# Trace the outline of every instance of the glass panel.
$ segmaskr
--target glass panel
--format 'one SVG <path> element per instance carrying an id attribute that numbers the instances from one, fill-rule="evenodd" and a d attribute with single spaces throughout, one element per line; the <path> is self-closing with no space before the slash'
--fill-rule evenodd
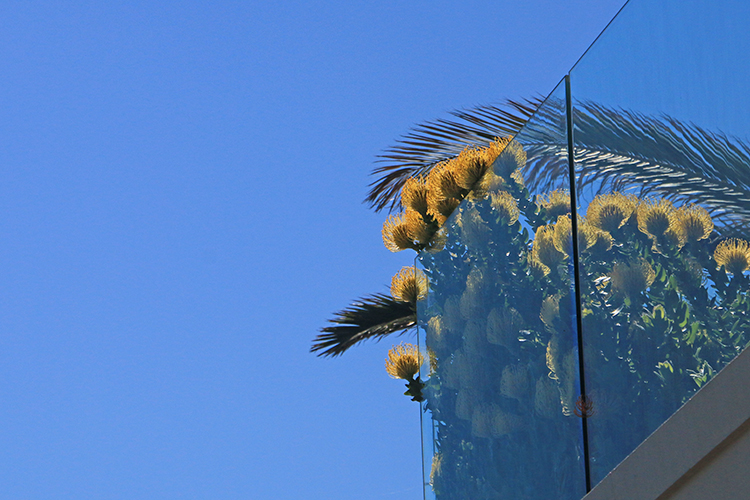
<path id="1" fill-rule="evenodd" d="M 585 377 L 591 416 L 587 419 L 593 487 L 718 371 L 747 345 L 750 337 L 748 264 L 750 260 L 750 149 L 747 142 L 750 130 L 750 100 L 746 97 L 750 66 L 742 54 L 750 53 L 750 37 L 747 32 L 750 4 L 743 1 L 662 1 L 632 0 L 571 72 L 578 207 L 582 219 L 579 234 Z"/>
<path id="2" fill-rule="evenodd" d="M 580 499 L 585 493 L 581 419 L 574 414 L 579 388 L 575 307 L 571 286 L 572 279 L 569 178 L 565 110 L 565 89 L 562 83 L 493 164 L 495 174 L 483 185 L 485 193 L 469 196 L 445 223 L 444 240 L 431 252 L 421 252 L 417 261 L 430 281 L 427 297 L 418 303 L 421 347 L 431 362 L 429 372 L 420 374 L 424 382 L 423 423 L 426 499 Z"/>

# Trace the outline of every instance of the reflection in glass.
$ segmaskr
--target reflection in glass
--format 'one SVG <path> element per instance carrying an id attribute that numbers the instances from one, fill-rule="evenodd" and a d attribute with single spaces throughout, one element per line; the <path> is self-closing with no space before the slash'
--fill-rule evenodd
<path id="1" fill-rule="evenodd" d="M 750 66 L 733 55 L 750 49 L 746 28 L 750 7 L 747 2 L 691 0 L 686 2 L 632 0 L 571 72 L 573 134 L 578 212 L 582 216 L 579 233 L 584 369 L 593 415 L 587 419 L 592 480 L 594 486 L 750 342 L 747 318 L 750 258 L 750 151 L 746 139 L 750 134 L 750 102 L 744 85 Z"/>
<path id="2" fill-rule="evenodd" d="M 430 361 L 422 405 L 426 497 L 439 499 L 524 498 L 580 498 L 584 495 L 583 426 L 586 422 L 591 486 L 596 484 L 750 343 L 750 104 L 744 84 L 750 77 L 750 66 L 732 55 L 750 52 L 750 37 L 745 33 L 750 4 L 731 0 L 717 4 L 703 0 L 653 2 L 632 0 L 570 73 L 571 95 L 559 86 L 508 146 L 493 170 L 494 180 L 467 197 L 448 219 L 436 245 L 419 255 L 418 262 L 430 282 L 427 297 L 418 304 L 421 349 Z M 573 255 L 568 153 L 568 139 L 573 144 L 578 255 Z M 586 398 L 579 397 L 579 364 L 576 325 L 580 319 Z M 566 135 L 566 104 L 570 109 L 573 137 Z M 578 316 L 572 284 L 580 287 Z M 459 204 L 445 200 L 445 216 Z M 576 258 L 579 274 L 571 279 Z"/>
<path id="3" fill-rule="evenodd" d="M 420 376 L 426 383 L 423 422 L 426 498 L 451 499 L 511 498 L 516 499 L 579 499 L 585 494 L 582 451 L 581 419 L 574 414 L 579 388 L 574 298 L 571 292 L 571 234 L 569 176 L 550 173 L 549 165 L 567 163 L 564 87 L 560 86 L 495 161 L 490 178 L 461 204 L 447 221 L 440 245 L 420 254 L 418 261 L 430 282 L 428 297 L 417 304 L 422 348 L 430 360 L 429 374 Z"/>
<path id="4" fill-rule="evenodd" d="M 743 273 L 750 268 L 750 255 L 746 241 L 727 237 L 745 234 L 750 215 L 747 192 L 731 172 L 748 164 L 747 147 L 742 143 L 666 117 L 655 118 L 581 102 L 575 108 L 575 145 L 579 221 L 580 277 L 586 384 L 594 411 L 588 422 L 592 483 L 596 484 L 748 344 L 746 311 L 750 303 L 747 296 L 749 280 Z"/>

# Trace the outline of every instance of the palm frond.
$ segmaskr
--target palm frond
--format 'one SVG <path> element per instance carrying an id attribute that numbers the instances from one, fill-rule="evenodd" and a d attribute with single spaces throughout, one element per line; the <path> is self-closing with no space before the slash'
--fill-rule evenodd
<path id="1" fill-rule="evenodd" d="M 332 325 L 321 329 L 322 333 L 313 340 L 311 352 L 318 352 L 318 356 L 338 356 L 355 344 L 370 338 L 381 338 L 392 333 L 408 330 L 416 326 L 416 312 L 413 306 L 406 302 L 397 301 L 385 294 L 375 294 L 361 299 L 345 309 L 336 313 L 335 318 L 329 321 Z"/>
<path id="2" fill-rule="evenodd" d="M 370 207 L 379 212 L 385 209 L 392 211 L 397 210 L 400 204 L 400 191 L 407 179 L 414 176 L 427 174 L 433 166 L 440 162 L 457 156 L 467 145 L 486 145 L 496 138 L 516 134 L 533 114 L 543 100 L 535 98 L 523 102 L 508 100 L 501 106 L 486 105 L 450 112 L 457 119 L 439 119 L 418 125 L 377 158 L 385 164 L 374 169 L 371 175 L 380 176 L 370 184 L 370 191 L 365 201 Z"/>
<path id="3" fill-rule="evenodd" d="M 613 109 L 591 102 L 582 102 L 575 105 L 574 128 L 577 191 L 591 197 L 601 193 L 615 191 L 628 191 L 640 196 L 659 196 L 678 202 L 698 203 L 709 211 L 718 229 L 725 234 L 747 231 L 750 227 L 750 147 L 737 138 L 709 131 L 691 123 L 682 122 L 665 115 L 653 117 L 621 109 Z M 525 173 L 527 183 L 532 190 L 543 192 L 552 188 L 554 179 L 567 174 L 566 148 L 560 148 L 559 137 L 551 138 L 558 130 L 550 130 L 540 141 L 524 143 L 532 168 Z"/>

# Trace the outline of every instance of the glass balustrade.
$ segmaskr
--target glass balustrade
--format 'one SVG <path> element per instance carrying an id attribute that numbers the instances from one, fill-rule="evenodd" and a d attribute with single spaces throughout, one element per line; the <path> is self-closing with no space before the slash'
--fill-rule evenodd
<path id="1" fill-rule="evenodd" d="M 579 499 L 750 343 L 750 101 L 745 96 L 750 66 L 743 54 L 750 53 L 750 4 L 737 1 L 661 1 L 631 0 L 515 137 L 496 139 L 507 144 L 484 181 L 452 212 L 430 248 L 419 255 L 417 265 L 429 280 L 428 296 L 418 304 L 420 347 L 426 359 L 420 378 L 426 383 L 422 405 L 425 497 L 439 499 Z"/>

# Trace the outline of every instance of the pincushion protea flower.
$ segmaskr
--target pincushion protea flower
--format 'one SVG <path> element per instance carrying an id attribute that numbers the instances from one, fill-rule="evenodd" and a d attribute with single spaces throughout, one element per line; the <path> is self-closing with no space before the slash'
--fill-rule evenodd
<path id="1" fill-rule="evenodd" d="M 525 166 L 527 159 L 527 155 L 520 143 L 511 140 L 507 145 L 492 163 L 492 167 L 495 174 L 507 180 L 510 179 L 512 174 Z"/>
<path id="2" fill-rule="evenodd" d="M 417 346 L 410 344 L 402 344 L 395 346 L 389 350 L 385 363 L 386 372 L 393 378 L 407 380 L 407 390 L 404 394 L 412 397 L 412 401 L 422 402 L 424 398 L 422 394 L 425 384 L 420 381 L 419 371 L 424 359 Z"/>
<path id="3" fill-rule="evenodd" d="M 676 211 L 671 202 L 665 199 L 650 199 L 648 200 L 643 200 L 637 209 L 637 217 L 639 230 L 651 238 L 659 241 L 670 229 L 674 229 L 676 221 Z"/>
<path id="4" fill-rule="evenodd" d="M 714 226 L 713 222 L 709 214 L 704 208 L 697 205 L 687 205 L 679 208 L 677 212 L 677 220 L 676 224 L 679 231 L 686 242 L 696 242 L 708 238 L 713 230 Z"/>
<path id="5" fill-rule="evenodd" d="M 613 290 L 617 293 L 627 297 L 632 297 L 646 290 L 655 281 L 655 272 L 649 263 L 644 260 L 624 263 L 620 262 L 614 264 L 612 271 L 610 276 Z"/>
<path id="6" fill-rule="evenodd" d="M 418 212 L 408 208 L 404 213 L 404 218 L 410 239 L 414 242 L 421 248 L 431 240 L 434 234 L 436 229 L 434 225 L 426 221 L 424 217 Z"/>
<path id="7" fill-rule="evenodd" d="M 450 163 L 456 176 L 457 183 L 463 188 L 467 190 L 472 190 L 480 181 L 488 171 L 491 164 L 486 161 L 483 149 L 467 147 Z"/>
<path id="8" fill-rule="evenodd" d="M 426 298 L 428 287 L 428 282 L 424 273 L 413 266 L 405 266 L 391 279 L 391 295 L 397 300 L 414 304 L 419 300 Z"/>
<path id="9" fill-rule="evenodd" d="M 567 256 L 571 256 L 573 247 L 572 238 L 572 224 L 571 219 L 567 216 L 559 216 L 554 227 L 553 242 L 555 249 Z M 579 246 L 585 248 L 585 246 L 581 245 L 579 240 Z"/>
<path id="10" fill-rule="evenodd" d="M 458 177 L 450 161 L 446 161 L 435 166 L 430 173 L 427 179 L 427 185 L 430 197 L 437 198 L 453 198 L 462 199 L 467 191 L 458 183 Z"/>
<path id="11" fill-rule="evenodd" d="M 723 266 L 726 271 L 736 276 L 741 274 L 750 269 L 750 245 L 746 240 L 732 238 L 719 243 L 714 252 L 714 259 L 719 266 Z"/>
<path id="12" fill-rule="evenodd" d="M 426 217 L 429 208 L 428 203 L 428 189 L 426 180 L 420 177 L 417 178 L 409 178 L 405 183 L 401 193 L 401 198 L 402 204 L 405 208 L 413 210 Z"/>
<path id="13" fill-rule="evenodd" d="M 549 220 L 556 220 L 558 216 L 569 214 L 571 211 L 570 192 L 565 190 L 556 190 L 551 192 L 547 196 L 541 195 L 537 195 L 537 204 L 546 209 Z"/>
<path id="14" fill-rule="evenodd" d="M 513 196 L 506 192 L 491 193 L 491 205 L 495 210 L 499 216 L 507 225 L 511 226 L 517 222 L 520 214 L 517 202 Z"/>
<path id="15" fill-rule="evenodd" d="M 624 195 L 620 193 L 613 193 L 596 196 L 593 201 L 589 204 L 586 215 L 588 222 L 598 229 L 608 232 L 614 232 L 625 224 L 636 209 L 636 203 L 637 199 L 631 195 Z"/>
<path id="16" fill-rule="evenodd" d="M 386 372 L 393 378 L 410 381 L 417 375 L 423 362 L 423 358 L 417 346 L 409 343 L 403 344 L 403 343 L 390 349 L 385 364 Z"/>
<path id="17" fill-rule="evenodd" d="M 429 203 L 428 214 L 436 220 L 440 226 L 444 223 L 451 214 L 460 204 L 460 200 L 453 198 L 446 198 L 432 197 L 429 198 Z"/>
<path id="18" fill-rule="evenodd" d="M 410 248 L 416 250 L 420 249 L 414 242 L 410 233 L 409 226 L 404 214 L 390 215 L 384 223 L 382 230 L 382 236 L 384 244 L 391 252 L 398 252 Z"/>
<path id="19" fill-rule="evenodd" d="M 564 260 L 565 255 L 557 250 L 554 243 L 555 225 L 547 225 L 537 229 L 530 256 L 531 260 L 538 262 L 550 269 L 556 269 L 558 264 Z"/>

